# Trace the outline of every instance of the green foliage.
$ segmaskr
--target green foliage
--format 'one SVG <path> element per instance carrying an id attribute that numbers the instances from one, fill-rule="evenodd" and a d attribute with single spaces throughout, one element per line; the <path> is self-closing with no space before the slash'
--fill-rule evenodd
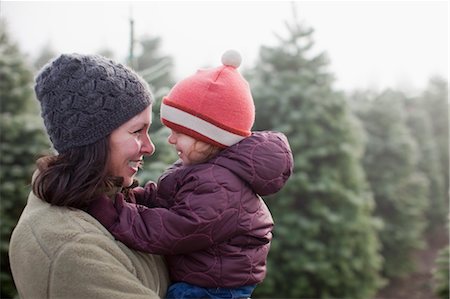
<path id="1" fill-rule="evenodd" d="M 139 42 L 142 47 L 142 52 L 136 59 L 134 65 L 135 68 L 138 72 L 146 81 L 149 85 L 154 96 L 153 111 L 154 112 L 152 125 L 150 129 L 152 133 L 157 132 L 162 126 L 159 115 L 160 115 L 160 108 L 163 97 L 169 93 L 170 89 L 174 84 L 174 79 L 172 78 L 173 60 L 170 56 L 161 55 L 160 52 L 161 38 L 156 38 L 144 37 Z"/>
<path id="2" fill-rule="evenodd" d="M 169 87 L 163 87 L 155 91 L 154 93 L 154 97 L 153 108 L 152 106 L 153 113 L 152 124 L 150 130 L 151 133 L 154 133 L 158 131 L 163 127 L 164 127 L 161 121 L 160 116 L 160 109 L 163 97 L 167 95 L 170 91 Z M 166 145 L 167 143 L 167 138 L 165 141 Z M 157 151 L 159 151 L 159 149 L 157 146 Z M 167 135 L 168 137 L 168 132 Z"/>
<path id="3" fill-rule="evenodd" d="M 440 164 L 444 166 L 444 174 L 445 172 L 444 182 L 446 182 L 446 186 L 445 190 L 449 190 L 449 145 L 449 120 L 448 83 L 445 79 L 438 77 L 430 79 L 428 86 L 421 96 L 421 101 L 423 102 L 423 106 L 429 115 L 432 122 L 433 131 L 438 145 L 440 157 Z"/>
<path id="4" fill-rule="evenodd" d="M 418 146 L 418 168 L 427 178 L 429 182 L 426 196 L 429 202 L 429 206 L 426 213 L 426 217 L 429 225 L 428 229 L 431 231 L 444 225 L 446 221 L 448 213 L 448 199 L 444 180 L 446 171 L 442 168 L 448 168 L 441 164 L 440 157 L 440 150 L 438 146 L 437 138 L 442 138 L 442 136 L 435 136 L 433 128 L 431 116 L 427 112 L 426 105 L 428 104 L 424 98 L 418 99 L 408 99 L 406 102 L 407 124 Z"/>
<path id="5" fill-rule="evenodd" d="M 435 292 L 440 298 L 444 299 L 448 299 L 450 296 L 449 286 L 450 280 L 449 270 L 450 268 L 449 262 L 450 256 L 450 245 L 440 250 L 437 260 L 435 262 L 436 267 L 433 272 L 433 276 L 435 283 Z"/>
<path id="6" fill-rule="evenodd" d="M 382 262 L 378 254 L 379 245 L 376 233 L 377 222 L 371 217 L 373 202 L 365 180 L 360 161 L 363 150 L 358 124 L 352 116 L 342 95 L 332 90 L 333 77 L 326 70 L 328 60 L 324 54 L 312 55 L 312 30 L 297 24 L 288 27 L 290 35 L 285 39 L 280 38 L 280 44 L 275 48 L 262 47 L 256 67 L 246 75 L 249 79 L 257 110 L 255 130 L 272 129 L 282 131 L 288 136 L 293 151 L 295 163 L 294 173 L 287 185 L 280 193 L 265 199 L 273 214 L 275 222 L 274 238 L 268 261 L 268 273 L 264 282 L 256 289 L 254 297 L 311 298 L 370 298 L 382 283 L 378 273 Z"/>
<path id="7" fill-rule="evenodd" d="M 35 158 L 45 149 L 49 147 L 48 140 L 43 130 L 41 120 L 32 96 L 31 81 L 32 75 L 30 69 L 25 63 L 16 46 L 9 41 L 4 24 L 0 24 L 0 99 L 2 108 L 0 122 L 1 143 L 0 152 L 0 197 L 1 201 L 0 210 L 1 228 L 0 232 L 1 271 L 0 281 L 1 287 L 0 298 L 12 298 L 16 293 L 9 267 L 8 251 L 10 235 L 17 222 L 25 204 L 30 188 L 30 181 L 34 168 Z"/>
<path id="8" fill-rule="evenodd" d="M 0 112 L 15 114 L 36 111 L 36 105 L 28 100 L 33 93 L 31 86 L 32 75 L 22 56 L 18 54 L 18 49 L 16 45 L 10 41 L 4 22 L 0 19 L 0 92 L 1 104 Z"/>
<path id="9" fill-rule="evenodd" d="M 415 268 L 411 255 L 413 251 L 423 246 L 422 236 L 426 221 L 424 216 L 428 203 L 427 193 L 429 180 L 418 170 L 418 150 L 417 145 L 407 126 L 404 104 L 405 96 L 398 92 L 386 91 L 380 94 L 359 93 L 353 96 L 353 100 L 357 102 L 357 113 L 363 123 L 367 137 L 366 151 L 363 160 L 365 170 L 373 192 L 376 205 L 376 216 L 383 220 L 383 228 L 380 234 L 382 245 L 382 254 L 385 261 L 383 271 L 385 276 L 389 278 L 403 276 L 409 273 Z"/>
<path id="10" fill-rule="evenodd" d="M 431 122 L 432 134 L 436 143 L 436 148 L 438 156 L 438 169 L 435 171 L 440 171 L 439 175 L 443 182 L 443 198 L 440 198 L 439 188 L 441 186 L 435 177 L 431 180 L 432 188 L 437 188 L 435 194 L 432 194 L 431 203 L 432 207 L 435 212 L 429 213 L 430 217 L 434 217 L 431 224 L 435 226 L 444 224 L 449 211 L 449 173 L 449 118 L 448 83 L 445 79 L 438 77 L 433 77 L 429 82 L 427 87 L 419 99 L 422 109 L 426 111 Z M 442 208 L 442 211 L 438 212 L 437 210 Z"/>
<path id="11" fill-rule="evenodd" d="M 172 57 L 161 55 L 159 52 L 161 42 L 161 38 L 144 37 L 139 42 L 142 47 L 142 52 L 136 59 L 135 69 L 139 72 L 150 85 L 153 91 L 156 91 L 162 88 L 173 85 L 172 73 L 173 63 Z"/>

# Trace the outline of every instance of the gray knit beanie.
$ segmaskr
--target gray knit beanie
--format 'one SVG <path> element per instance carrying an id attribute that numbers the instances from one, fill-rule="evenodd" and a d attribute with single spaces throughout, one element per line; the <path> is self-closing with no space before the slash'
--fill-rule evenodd
<path id="1" fill-rule="evenodd" d="M 42 68 L 36 79 L 35 92 L 41 106 L 41 113 L 46 129 L 55 149 L 60 153 L 72 148 L 91 144 L 105 137 L 118 127 L 147 108 L 153 101 L 148 85 L 132 70 L 101 56 L 95 55 L 63 54 Z"/>

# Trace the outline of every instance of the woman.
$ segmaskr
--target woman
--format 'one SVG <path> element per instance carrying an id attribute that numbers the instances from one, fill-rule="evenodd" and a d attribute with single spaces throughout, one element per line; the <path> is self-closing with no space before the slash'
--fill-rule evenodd
<path id="1" fill-rule="evenodd" d="M 152 97 L 146 83 L 133 71 L 101 56 L 72 54 L 61 56 L 44 67 L 36 78 L 35 93 L 41 105 L 42 115 L 47 132 L 58 155 L 43 157 L 37 161 L 38 169 L 32 179 L 32 189 L 27 204 L 11 237 L 9 253 L 12 273 L 20 298 L 157 298 L 164 297 L 168 283 L 167 269 L 161 257 L 133 251 L 118 241 L 99 223 L 84 211 L 94 197 L 103 194 L 111 196 L 126 192 L 133 184 L 135 175 L 143 162 L 143 156 L 153 154 L 154 147 L 148 134 L 152 119 Z"/>

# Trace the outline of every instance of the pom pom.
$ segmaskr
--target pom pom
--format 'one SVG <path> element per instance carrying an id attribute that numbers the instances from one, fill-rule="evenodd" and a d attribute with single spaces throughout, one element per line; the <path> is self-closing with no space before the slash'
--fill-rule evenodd
<path id="1" fill-rule="evenodd" d="M 242 61 L 241 55 L 240 55 L 238 51 L 234 50 L 227 50 L 222 56 L 222 61 L 223 65 L 227 66 L 231 66 L 235 68 L 238 68 L 240 65 Z"/>

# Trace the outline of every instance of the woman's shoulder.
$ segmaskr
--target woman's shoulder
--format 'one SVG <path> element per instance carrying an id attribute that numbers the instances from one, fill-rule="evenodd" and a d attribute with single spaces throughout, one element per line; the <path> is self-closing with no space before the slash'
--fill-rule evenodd
<path id="1" fill-rule="evenodd" d="M 99 284 L 95 282 L 102 279 L 119 280 L 133 272 L 134 284 L 146 292 L 167 286 L 167 272 L 161 257 L 155 256 L 150 260 L 115 240 L 113 236 L 96 220 L 87 213 L 77 209 L 53 206 L 30 194 L 27 204 L 17 225 L 12 234 L 9 251 L 12 271 L 19 280 L 31 282 L 31 276 L 40 277 L 45 272 L 61 280 L 57 285 L 63 285 L 63 281 L 71 281 L 77 277 L 77 272 L 86 274 L 88 272 L 97 273 L 91 282 L 93 293 Z M 35 291 L 40 288 L 37 284 L 33 287 L 24 285 L 23 288 Z M 116 271 L 103 271 L 112 267 Z M 141 286 L 137 285 L 138 280 Z"/>
<path id="2" fill-rule="evenodd" d="M 67 207 L 62 207 L 51 205 L 44 201 L 38 198 L 32 193 L 30 193 L 26 206 L 12 235 L 11 243 L 14 243 L 16 237 L 28 238 L 30 246 L 39 246 L 47 255 L 52 256 L 56 254 L 62 247 L 71 242 L 76 242 L 80 239 L 87 238 L 106 238 L 113 241 L 114 239 L 103 226 L 87 213 L 81 210 Z"/>

